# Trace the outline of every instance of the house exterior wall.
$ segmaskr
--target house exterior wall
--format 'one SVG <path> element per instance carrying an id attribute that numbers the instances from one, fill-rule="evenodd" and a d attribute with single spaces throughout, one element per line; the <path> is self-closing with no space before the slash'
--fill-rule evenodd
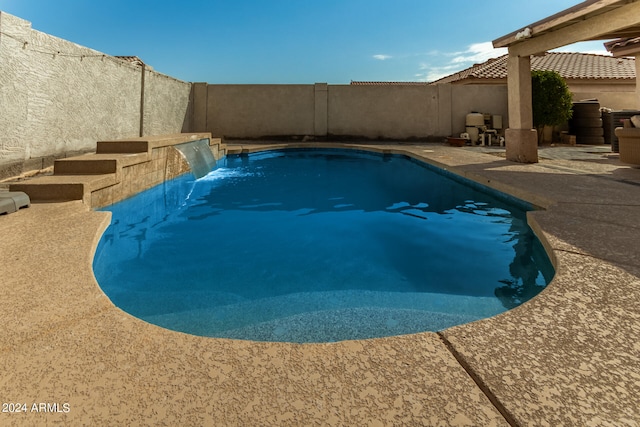
<path id="1" fill-rule="evenodd" d="M 28 170 L 50 166 L 55 158 L 95 150 L 96 140 L 140 136 L 141 112 L 144 119 L 144 134 L 173 133 L 183 130 L 188 108 L 190 85 L 148 70 L 145 77 L 144 111 L 141 107 L 142 83 L 141 67 L 129 64 L 118 59 L 32 29 L 31 23 L 0 11 L 0 126 L 0 178 L 19 174 Z"/>
<path id="2" fill-rule="evenodd" d="M 604 83 L 577 83 L 569 81 L 567 83 L 571 92 L 574 101 L 578 101 L 588 99 L 598 99 L 601 106 L 615 110 L 631 109 L 633 110 L 637 109 L 636 102 L 636 88 L 635 81 L 627 83 L 610 82 Z"/>
<path id="3" fill-rule="evenodd" d="M 615 110 L 630 109 L 637 109 L 636 105 L 637 101 L 635 80 L 622 81 L 618 80 L 602 81 L 603 80 L 591 81 L 568 79 L 566 81 L 574 101 L 578 101 L 588 99 L 598 99 L 602 107 L 610 108 Z M 494 86 L 498 87 L 502 86 L 506 87 L 507 84 L 505 79 L 495 79 L 491 80 L 475 79 L 466 79 L 450 83 L 456 87 L 463 86 Z"/>

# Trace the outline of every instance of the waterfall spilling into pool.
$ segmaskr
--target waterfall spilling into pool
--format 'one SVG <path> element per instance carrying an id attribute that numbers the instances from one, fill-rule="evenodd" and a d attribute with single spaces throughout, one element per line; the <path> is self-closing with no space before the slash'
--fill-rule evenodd
<path id="1" fill-rule="evenodd" d="M 489 190 L 431 166 L 405 157 L 346 150 L 307 149 L 274 151 L 224 158 L 199 179 L 187 174 L 104 209 L 112 211 L 112 223 L 102 237 L 94 259 L 94 271 L 99 284 L 116 306 L 148 322 L 170 329 L 205 336 L 265 341 L 325 342 L 434 331 L 496 315 L 517 306 L 537 295 L 552 279 L 554 270 L 544 249 L 526 222 L 527 204 L 509 196 Z"/>
<path id="2" fill-rule="evenodd" d="M 175 148 L 179 150 L 185 158 L 190 166 L 193 174 L 196 178 L 200 178 L 208 174 L 216 165 L 216 161 L 209 147 L 209 139 L 199 139 L 201 140 L 191 141 L 183 144 L 175 145 Z"/>

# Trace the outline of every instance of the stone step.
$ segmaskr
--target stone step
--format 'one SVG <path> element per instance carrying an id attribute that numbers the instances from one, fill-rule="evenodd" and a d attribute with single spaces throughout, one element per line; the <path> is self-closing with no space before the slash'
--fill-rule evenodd
<path id="1" fill-rule="evenodd" d="M 31 180 L 10 184 L 10 191 L 21 191 L 29 195 L 30 199 L 35 202 L 48 202 L 61 201 L 82 200 L 88 203 L 90 199 L 91 192 L 114 185 L 118 182 L 115 172 L 111 174 L 93 175 L 54 175 L 38 177 Z"/>
<path id="2" fill-rule="evenodd" d="M 106 174 L 116 173 L 124 167 L 145 162 L 149 160 L 148 153 L 113 154 L 96 154 L 79 156 L 55 160 L 54 165 L 54 175 L 83 175 Z"/>
<path id="3" fill-rule="evenodd" d="M 153 167 L 148 167 L 144 163 L 155 161 L 152 149 L 176 145 L 209 138 L 209 145 L 216 159 L 227 154 L 220 138 L 211 138 L 210 133 L 187 133 L 131 138 L 97 142 L 97 153 L 55 160 L 54 165 L 54 174 L 50 176 L 43 176 L 28 180 L 9 184 L 9 190 L 25 192 L 33 202 L 46 202 L 80 200 L 92 207 L 103 206 L 129 196 L 134 192 L 156 185 L 166 178 L 166 174 L 154 172 Z M 123 177 L 123 169 L 132 166 L 128 177 Z M 93 197 L 91 192 L 98 192 L 105 189 L 97 196 Z"/>
<path id="4" fill-rule="evenodd" d="M 150 153 L 153 148 L 175 145 L 206 138 L 210 138 L 210 146 L 221 145 L 221 138 L 211 138 L 210 134 L 204 133 L 195 133 L 193 134 L 172 134 L 149 137 L 138 137 L 114 140 L 101 141 L 97 142 L 96 154 L 103 154 L 126 153 L 141 153 L 145 152 Z"/>

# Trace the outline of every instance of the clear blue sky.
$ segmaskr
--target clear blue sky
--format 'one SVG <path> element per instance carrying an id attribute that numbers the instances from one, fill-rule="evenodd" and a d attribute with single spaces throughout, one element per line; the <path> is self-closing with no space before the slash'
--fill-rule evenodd
<path id="1" fill-rule="evenodd" d="M 506 52 L 492 50 L 491 41 L 581 2 L 574 0 L 223 0 L 0 0 L 0 10 L 32 22 L 32 28 L 111 55 L 136 55 L 158 71 L 185 81 L 219 83 L 315 83 L 347 84 L 351 81 L 431 81 Z M 561 50 L 606 53 L 600 41 L 570 46 Z"/>

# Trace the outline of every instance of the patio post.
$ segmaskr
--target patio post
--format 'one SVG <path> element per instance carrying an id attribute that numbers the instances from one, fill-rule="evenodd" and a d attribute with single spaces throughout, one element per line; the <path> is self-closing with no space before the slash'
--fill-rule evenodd
<path id="1" fill-rule="evenodd" d="M 523 163 L 538 163 L 538 143 L 537 132 L 533 127 L 531 75 L 531 64 L 530 57 L 514 55 L 510 51 L 507 63 L 507 71 L 509 127 L 505 132 L 506 150 L 506 160 Z"/>

